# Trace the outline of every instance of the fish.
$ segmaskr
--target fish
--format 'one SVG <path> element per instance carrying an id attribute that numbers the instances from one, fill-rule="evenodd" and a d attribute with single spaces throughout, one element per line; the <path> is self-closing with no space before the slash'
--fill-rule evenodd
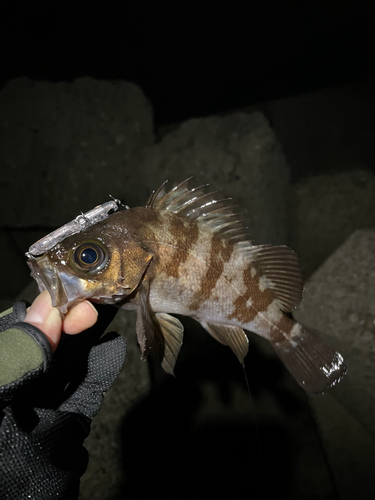
<path id="1" fill-rule="evenodd" d="M 113 201 L 104 216 L 100 206 L 93 209 L 96 219 L 83 215 L 72 231 L 72 222 L 34 245 L 27 254 L 32 277 L 36 279 L 40 290 L 49 290 L 53 304 L 63 315 L 77 303 L 86 299 L 96 303 L 116 305 L 125 309 L 137 311 L 136 332 L 143 360 L 152 352 L 158 356 L 165 371 L 173 375 L 177 358 L 183 343 L 184 327 L 174 314 L 192 317 L 217 341 L 230 347 L 243 367 L 249 347 L 248 331 L 254 333 L 268 340 L 282 361 L 300 386 L 309 394 L 320 394 L 340 381 L 347 371 L 343 356 L 306 327 L 294 320 L 291 313 L 301 303 L 304 285 L 297 254 L 287 246 L 267 244 L 257 245 L 249 238 L 244 222 L 229 198 L 224 198 L 220 191 L 206 192 L 207 185 L 189 189 L 189 178 L 167 192 L 165 188 L 167 181 L 151 194 L 145 206 L 119 209 Z"/>

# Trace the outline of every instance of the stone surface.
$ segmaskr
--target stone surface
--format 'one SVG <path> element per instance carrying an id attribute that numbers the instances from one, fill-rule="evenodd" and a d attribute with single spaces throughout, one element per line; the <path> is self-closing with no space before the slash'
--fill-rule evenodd
<path id="1" fill-rule="evenodd" d="M 5 299 L 9 298 L 14 299 L 21 289 L 25 287 L 30 280 L 30 272 L 28 267 L 25 263 L 25 259 L 19 250 L 14 240 L 8 230 L 0 228 L 0 261 L 2 264 L 2 271 L 0 274 L 0 299 Z"/>
<path id="2" fill-rule="evenodd" d="M 10 236 L 21 250 L 14 257 L 19 263 L 20 270 L 11 265 L 5 269 L 0 280 L 0 289 L 6 299 L 8 282 L 15 281 L 8 298 L 15 300 L 14 287 L 20 291 L 26 282 L 13 277 L 28 272 L 23 255 L 30 243 L 29 236 L 35 233 L 42 234 L 73 219 L 79 213 L 107 200 L 110 193 L 131 206 L 144 205 L 150 194 L 167 178 L 171 180 L 169 188 L 191 175 L 197 176 L 192 185 L 211 183 L 211 190 L 222 189 L 244 215 L 250 236 L 257 243 L 287 243 L 287 204 L 289 197 L 289 169 L 279 144 L 265 117 L 259 113 L 236 113 L 227 116 L 189 120 L 165 135 L 159 144 L 155 145 L 152 128 L 152 112 L 149 104 L 138 87 L 130 83 L 97 81 L 90 78 L 81 78 L 72 83 L 34 82 L 25 78 L 19 78 L 9 83 L 0 93 L 0 162 L 7 171 L 0 188 L 0 225 L 11 229 Z"/>
<path id="3" fill-rule="evenodd" d="M 306 276 L 308 276 L 318 268 L 354 231 L 375 226 L 375 175 L 367 171 L 361 170 L 352 171 L 338 174 L 314 176 L 300 181 L 292 186 L 290 209 L 290 245 L 297 253 Z"/>
<path id="4" fill-rule="evenodd" d="M 293 174 L 293 181 L 303 176 L 327 173 L 334 173 L 357 168 L 374 169 L 375 145 L 375 77 L 364 80 L 348 83 L 348 84 L 307 93 L 267 103 L 264 108 L 266 113 L 270 120 L 272 127 L 283 146 L 287 160 L 291 167 Z"/>
<path id="5" fill-rule="evenodd" d="M 23 77 L 9 82 L 0 92 L 0 162 L 3 174 L 0 190 L 0 226 L 16 227 L 37 226 L 59 226 L 71 219 L 82 211 L 86 211 L 109 199 L 109 194 L 118 195 L 119 187 L 125 183 L 129 156 L 145 146 L 154 143 L 152 109 L 139 87 L 132 83 L 115 81 L 100 81 L 85 77 L 69 83 L 36 82 Z"/>
<path id="6" fill-rule="evenodd" d="M 327 459 L 341 500 L 352 500 L 358 498 L 375 498 L 375 479 L 374 475 L 375 453 L 375 438 L 361 425 L 359 421 L 348 412 L 334 397 L 327 393 L 323 398 L 317 397 L 312 400 L 313 413 L 320 431 Z"/>
<path id="7" fill-rule="evenodd" d="M 330 394 L 336 397 L 342 406 L 359 421 L 366 431 L 375 436 L 375 300 L 375 229 L 355 232 L 314 274 L 307 284 L 303 302 L 295 315 L 298 320 L 320 332 L 323 338 L 330 342 L 343 354 L 349 371 L 340 384 L 330 390 Z"/>
<path id="8" fill-rule="evenodd" d="M 176 498 L 176 491 L 181 499 L 206 498 L 210 490 L 216 498 L 227 498 L 231 492 L 238 498 L 245 489 L 250 494 L 258 496 L 267 491 L 274 498 L 293 500 L 301 498 L 322 500 L 334 497 L 334 490 L 303 392 L 282 370 L 275 375 L 275 368 L 278 364 L 270 346 L 261 348 L 252 337 L 248 361 L 248 375 L 252 395 L 250 400 L 241 366 L 229 349 L 208 336 L 194 321 L 185 321 L 185 339 L 176 367 L 176 378 L 163 373 L 158 364 L 150 363 L 151 391 L 147 390 L 147 381 L 143 371 L 148 366 L 139 360 L 139 350 L 135 344 L 120 377 L 108 393 L 101 410 L 93 422 L 92 433 L 86 442 L 90 455 L 89 469 L 82 478 L 80 500 L 94 499 L 148 498 L 161 490 L 166 500 Z M 129 322 L 125 328 L 128 343 L 134 343 L 135 334 Z"/>
<path id="9" fill-rule="evenodd" d="M 242 369 L 229 349 L 214 341 L 193 322 L 185 321 L 186 337 L 176 368 L 176 379 L 161 373 L 157 366 L 141 363 L 135 338 L 134 317 L 128 313 L 118 315 L 111 327 L 128 338 L 129 351 L 127 362 L 120 376 L 106 397 L 101 410 L 92 425 L 92 432 L 86 443 L 90 453 L 90 466 L 82 479 L 81 498 L 137 498 L 150 496 L 162 490 L 166 498 L 198 498 L 194 478 L 202 485 L 200 496 L 240 496 L 246 487 L 250 494 L 267 489 L 278 498 L 327 499 L 336 496 L 303 392 L 289 375 L 265 340 L 251 338 L 251 351 L 246 362 L 252 397 L 249 401 Z M 279 143 L 266 118 L 260 113 L 234 113 L 227 116 L 189 120 L 166 133 L 159 144 L 152 144 L 152 140 L 131 150 L 125 162 L 126 168 L 121 179 L 110 170 L 98 170 L 101 189 L 107 181 L 117 189 L 108 191 L 131 206 L 144 204 L 152 190 L 169 177 L 171 186 L 192 174 L 196 176 L 195 185 L 210 182 L 212 190 L 221 189 L 233 199 L 248 220 L 250 236 L 258 243 L 287 243 L 288 232 L 289 169 Z M 33 224 L 58 224 L 66 222 L 76 215 L 75 205 L 64 198 L 47 208 L 57 212 Z M 81 200 L 88 204 L 79 208 L 85 210 L 100 202 L 95 184 L 93 194 L 88 186 L 80 190 Z M 85 166 L 98 158 L 88 157 L 86 165 L 80 160 L 71 176 L 73 188 L 88 173 Z M 80 151 L 84 146 L 72 142 L 70 152 Z M 16 236 L 19 245 L 24 246 L 24 234 Z M 103 141 L 111 146 L 110 141 L 99 137 L 98 148 Z M 37 289 L 33 283 L 31 293 L 35 295 Z M 224 463 L 226 474 L 220 474 Z M 63 211 L 57 214 L 60 203 Z M 37 149 L 38 158 L 43 154 Z"/>
<path id="10" fill-rule="evenodd" d="M 0 277 L 0 299 L 13 303 L 16 297 L 27 284 L 30 280 L 30 270 L 26 263 L 25 253 L 31 244 L 35 242 L 46 234 L 46 230 L 42 231 L 34 230 L 11 230 L 4 228 L 0 230 L 0 239 L 1 243 L 0 250 L 0 262 L 4 263 Z"/>
<path id="11" fill-rule="evenodd" d="M 375 229 L 357 231 L 346 240 L 311 277 L 307 284 L 303 302 L 294 315 L 300 321 L 306 325 L 319 331 L 322 337 L 338 349 L 343 355 L 348 367 L 348 373 L 342 381 L 323 396 L 311 398 L 310 402 L 340 499 L 349 500 L 356 498 L 375 498 L 375 481 L 374 477 L 375 453 L 375 305 Z"/>
<path id="12" fill-rule="evenodd" d="M 223 190 L 225 195 L 232 197 L 240 212 L 244 213 L 250 236 L 257 243 L 287 243 L 287 206 L 289 194 L 289 180 L 290 172 L 281 148 L 266 118 L 260 113 L 234 113 L 225 117 L 212 117 L 188 120 L 164 136 L 160 143 L 143 149 L 130 160 L 130 167 L 128 171 L 126 204 L 133 206 L 146 201 L 151 191 L 155 189 L 166 179 L 171 180 L 170 187 L 191 175 L 195 176 L 195 185 L 209 183 L 211 190 Z M 140 171 L 143 175 L 140 183 Z"/>
<path id="13" fill-rule="evenodd" d="M 116 331 L 125 337 L 127 342 L 127 355 L 125 364 L 123 368 L 115 382 L 107 393 L 99 412 L 92 422 L 91 432 L 84 444 L 88 451 L 90 458 L 88 467 L 81 480 L 80 499 L 95 499 L 110 498 L 117 493 L 121 484 L 126 480 L 126 471 L 122 465 L 123 443 L 121 437 L 122 423 L 133 407 L 139 403 L 150 391 L 150 377 L 147 363 L 140 360 L 140 350 L 136 340 L 135 329 L 135 315 L 131 313 L 120 310 L 109 327 L 107 331 Z"/>

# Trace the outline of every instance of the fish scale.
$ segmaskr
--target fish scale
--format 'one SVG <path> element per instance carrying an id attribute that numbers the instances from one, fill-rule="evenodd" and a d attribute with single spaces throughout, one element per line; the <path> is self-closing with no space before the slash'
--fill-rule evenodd
<path id="1" fill-rule="evenodd" d="M 267 339 L 300 385 L 309 393 L 321 393 L 341 379 L 347 370 L 342 356 L 313 333 L 287 316 L 302 300 L 303 282 L 296 254 L 286 246 L 254 245 L 229 199 L 221 198 L 219 193 L 205 192 L 205 186 L 189 190 L 188 179 L 169 191 L 165 192 L 165 183 L 151 195 L 145 206 L 109 213 L 107 207 L 95 207 L 101 219 L 98 223 L 89 219 L 79 232 L 73 221 L 31 247 L 46 249 L 43 255 L 38 256 L 29 251 L 28 263 L 40 289 L 49 289 L 53 304 L 64 314 L 78 302 L 87 299 L 95 302 L 118 305 L 124 308 L 137 310 L 137 335 L 143 359 L 153 352 L 158 355 L 164 370 L 173 374 L 176 361 L 183 342 L 183 325 L 172 313 L 193 317 L 218 341 L 230 347 L 243 365 L 248 349 L 248 337 L 244 330 L 255 333 Z M 90 261 L 85 261 L 85 254 L 90 254 Z"/>

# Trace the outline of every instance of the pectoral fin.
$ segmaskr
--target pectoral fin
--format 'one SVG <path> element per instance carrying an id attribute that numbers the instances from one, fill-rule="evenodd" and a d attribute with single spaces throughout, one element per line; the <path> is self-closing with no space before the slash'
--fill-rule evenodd
<path id="1" fill-rule="evenodd" d="M 174 375 L 174 368 L 183 340 L 183 326 L 178 319 L 165 313 L 158 313 L 154 314 L 150 309 L 149 304 L 149 283 L 144 281 L 139 290 L 139 303 L 137 313 L 136 329 L 138 341 L 142 352 L 142 359 L 146 358 L 150 352 L 156 353 L 161 361 L 163 369 L 169 374 Z"/>
<path id="2" fill-rule="evenodd" d="M 229 346 L 236 355 L 242 366 L 244 366 L 244 360 L 246 355 L 248 351 L 248 339 L 243 329 L 239 327 L 222 325 L 209 323 L 201 323 L 203 327 L 207 330 L 210 335 L 223 344 Z"/>
<path id="3" fill-rule="evenodd" d="M 139 303 L 137 312 L 136 329 L 138 342 L 140 346 L 142 354 L 142 359 L 145 359 L 151 351 L 156 353 L 162 360 L 164 353 L 164 341 L 163 336 L 158 326 L 154 321 L 149 306 L 149 282 L 144 282 L 140 287 L 138 295 L 139 295 Z"/>
<path id="4" fill-rule="evenodd" d="M 174 367 L 181 347 L 183 342 L 183 333 L 184 329 L 182 324 L 177 318 L 165 313 L 155 313 L 155 319 L 159 327 L 164 339 L 164 356 L 161 364 L 164 370 L 169 374 L 174 375 Z"/>

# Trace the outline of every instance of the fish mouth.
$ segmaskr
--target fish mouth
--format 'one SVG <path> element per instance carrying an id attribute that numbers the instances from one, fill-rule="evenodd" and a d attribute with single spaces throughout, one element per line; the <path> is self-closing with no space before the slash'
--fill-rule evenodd
<path id="1" fill-rule="evenodd" d="M 47 256 L 43 255 L 42 256 L 29 258 L 27 262 L 31 270 L 31 276 L 36 280 L 40 292 L 47 290 L 51 296 L 52 306 L 57 308 L 63 316 L 69 309 L 79 302 L 83 301 L 85 298 L 79 278 L 65 273 L 57 269 L 53 263 L 49 260 Z"/>

